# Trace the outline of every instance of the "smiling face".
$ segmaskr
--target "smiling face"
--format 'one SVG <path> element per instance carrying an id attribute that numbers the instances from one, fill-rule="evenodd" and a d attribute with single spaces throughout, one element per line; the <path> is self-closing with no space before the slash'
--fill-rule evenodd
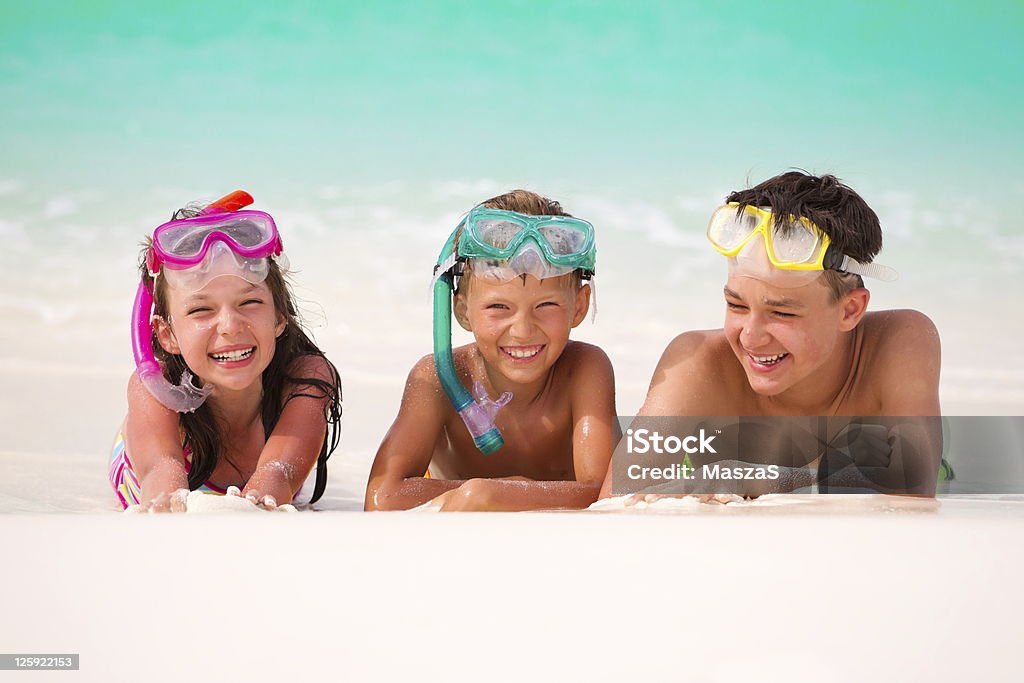
<path id="1" fill-rule="evenodd" d="M 529 384 L 544 380 L 568 342 L 570 330 L 583 320 L 589 307 L 590 285 L 575 288 L 571 275 L 540 280 L 530 275 L 499 284 L 471 276 L 472 280 L 455 298 L 455 316 L 464 328 L 473 332 L 477 346 L 491 373 L 492 381 L 496 380 L 495 371 L 513 384 Z"/>
<path id="2" fill-rule="evenodd" d="M 813 396 L 818 390 L 827 395 L 832 388 L 828 385 L 848 369 L 843 367 L 846 334 L 855 328 L 867 308 L 868 290 L 856 289 L 833 304 L 829 289 L 819 280 L 800 287 L 779 288 L 752 277 L 731 276 L 724 290 L 726 303 L 725 334 L 734 353 L 744 370 L 751 388 L 762 396 L 774 397 L 795 388 Z"/>
<path id="3" fill-rule="evenodd" d="M 199 291 L 189 292 L 168 288 L 167 293 L 168 321 L 157 319 L 157 336 L 162 347 L 169 353 L 180 354 L 194 373 L 217 388 L 239 391 L 258 385 L 263 371 L 268 367 L 274 355 L 277 337 L 284 331 L 285 320 L 276 310 L 271 293 L 265 282 L 254 285 L 239 277 L 225 276 L 215 278 Z"/>

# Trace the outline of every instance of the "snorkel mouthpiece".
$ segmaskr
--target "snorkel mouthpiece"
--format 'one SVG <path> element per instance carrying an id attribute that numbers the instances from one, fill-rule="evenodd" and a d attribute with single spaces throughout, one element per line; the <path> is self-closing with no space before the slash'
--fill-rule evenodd
<path id="1" fill-rule="evenodd" d="M 441 385 L 453 406 L 464 422 L 472 437 L 477 448 L 486 455 L 494 453 L 504 445 L 503 439 L 494 422 L 494 415 L 513 398 L 511 393 L 504 393 L 496 402 L 489 399 L 481 382 L 475 382 L 476 400 L 461 383 L 454 368 L 451 339 L 452 297 L 454 289 L 454 278 L 450 269 L 453 265 L 454 243 L 458 228 L 448 239 L 438 259 L 437 269 L 446 268 L 443 272 L 437 273 L 433 284 L 433 335 L 435 367 Z"/>

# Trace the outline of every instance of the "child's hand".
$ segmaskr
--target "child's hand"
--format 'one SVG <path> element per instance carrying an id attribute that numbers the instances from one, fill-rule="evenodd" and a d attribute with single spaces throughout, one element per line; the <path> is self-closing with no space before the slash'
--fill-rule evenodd
<path id="1" fill-rule="evenodd" d="M 690 494 L 648 494 L 638 493 L 627 496 L 623 502 L 623 506 L 627 508 L 642 508 L 666 499 L 677 499 L 692 498 L 704 504 L 726 504 L 742 498 L 731 494 L 716 494 L 712 493 Z"/>
<path id="2" fill-rule="evenodd" d="M 294 466 L 276 461 L 270 461 L 259 465 L 241 493 L 248 500 L 259 507 L 269 510 L 277 509 L 279 504 L 290 502 L 294 492 L 290 482 L 295 476 Z"/>
<path id="3" fill-rule="evenodd" d="M 248 490 L 245 495 L 245 499 L 257 506 L 266 510 L 274 510 L 278 507 L 277 502 L 274 496 L 269 494 L 264 495 L 255 490 Z M 226 496 L 237 497 L 242 497 L 242 492 L 237 486 L 230 486 L 226 492 Z"/>
<path id="4" fill-rule="evenodd" d="M 186 503 L 189 492 L 188 489 L 182 488 L 171 492 L 165 492 L 158 495 L 149 501 L 139 505 L 128 508 L 133 512 L 146 513 L 169 512 L 186 512 Z"/>

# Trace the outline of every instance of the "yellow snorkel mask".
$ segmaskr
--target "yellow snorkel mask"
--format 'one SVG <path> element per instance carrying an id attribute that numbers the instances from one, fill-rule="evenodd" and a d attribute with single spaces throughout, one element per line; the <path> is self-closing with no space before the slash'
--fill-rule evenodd
<path id="1" fill-rule="evenodd" d="M 730 275 L 746 276 L 764 280 L 781 287 L 798 287 L 813 281 L 825 270 L 849 273 L 886 281 L 893 281 L 899 276 L 894 269 L 879 264 L 859 262 L 835 248 L 827 234 L 806 218 L 790 216 L 788 220 L 777 222 L 772 210 L 730 203 L 717 209 L 712 215 L 707 228 L 707 237 L 716 251 L 730 259 Z M 760 238 L 762 247 L 755 245 Z"/>

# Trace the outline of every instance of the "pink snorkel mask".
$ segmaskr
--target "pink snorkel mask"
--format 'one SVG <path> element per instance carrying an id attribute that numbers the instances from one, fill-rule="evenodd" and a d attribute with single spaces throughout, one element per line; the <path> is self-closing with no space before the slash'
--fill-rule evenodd
<path id="1" fill-rule="evenodd" d="M 238 210 L 253 203 L 253 197 L 240 189 L 210 204 L 196 217 L 171 221 L 156 228 L 147 257 L 147 268 L 152 279 L 163 276 L 171 288 L 198 291 L 215 278 L 224 275 L 234 275 L 254 284 L 264 281 L 269 271 L 269 258 L 284 260 L 283 246 L 272 217 L 265 212 Z M 212 392 L 212 386 L 195 387 L 192 383 L 192 373 L 184 370 L 177 386 L 167 380 L 153 354 L 152 340 L 153 292 L 142 279 L 136 293 L 131 323 L 133 351 L 139 377 L 147 388 L 163 405 L 178 412 L 194 412 Z"/>

